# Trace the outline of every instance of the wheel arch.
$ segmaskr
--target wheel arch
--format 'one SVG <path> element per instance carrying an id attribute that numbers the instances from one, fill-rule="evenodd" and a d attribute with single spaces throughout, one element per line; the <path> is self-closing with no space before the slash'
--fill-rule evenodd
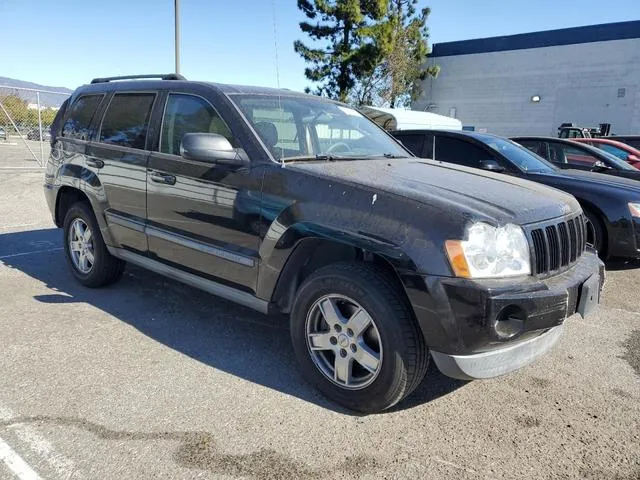
<path id="1" fill-rule="evenodd" d="M 90 200 L 86 193 L 76 187 L 65 185 L 58 190 L 56 198 L 55 209 L 55 223 L 57 227 L 62 227 L 66 214 L 71 206 L 75 203 L 82 201 L 91 204 Z"/>
<path id="2" fill-rule="evenodd" d="M 277 310 L 282 313 L 290 313 L 296 293 L 300 286 L 314 271 L 331 264 L 345 261 L 364 262 L 374 264 L 387 273 L 399 287 L 405 300 L 409 302 L 408 297 L 394 261 L 382 252 L 360 246 L 353 242 L 344 242 L 318 237 L 307 237 L 298 241 L 287 258 L 271 290 L 270 299 Z"/>
<path id="3" fill-rule="evenodd" d="M 605 235 L 603 241 L 604 242 L 602 255 L 605 259 L 608 255 L 608 251 L 612 241 L 611 237 L 611 233 L 612 227 L 610 223 L 606 214 L 597 206 L 593 203 L 589 201 L 582 198 L 576 197 L 582 208 L 585 213 L 588 211 L 597 217 L 601 221 L 601 225 L 604 229 Z"/>

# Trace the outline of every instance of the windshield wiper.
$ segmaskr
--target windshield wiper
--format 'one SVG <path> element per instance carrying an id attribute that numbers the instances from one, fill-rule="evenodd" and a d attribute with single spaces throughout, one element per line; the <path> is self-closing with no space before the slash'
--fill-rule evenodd
<path id="1" fill-rule="evenodd" d="M 311 155 L 292 157 L 286 157 L 281 160 L 286 163 L 288 162 L 303 161 L 336 161 L 351 160 L 360 159 L 363 157 L 353 157 L 336 155 L 326 154 L 318 154 L 316 155 Z"/>
<path id="2" fill-rule="evenodd" d="M 384 153 L 382 156 L 386 158 L 392 159 L 405 158 L 410 158 L 404 155 L 398 155 L 390 153 Z"/>

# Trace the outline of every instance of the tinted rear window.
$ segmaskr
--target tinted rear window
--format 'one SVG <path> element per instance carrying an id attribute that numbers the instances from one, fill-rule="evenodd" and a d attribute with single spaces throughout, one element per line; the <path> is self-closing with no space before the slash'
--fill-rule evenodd
<path id="1" fill-rule="evenodd" d="M 151 93 L 127 93 L 125 94 L 116 94 L 111 101 L 103 119 L 100 135 L 100 142 L 140 149 L 145 148 L 148 125 L 155 94 Z"/>
<path id="2" fill-rule="evenodd" d="M 91 135 L 89 128 L 94 115 L 104 95 L 87 95 L 78 98 L 73 104 L 70 109 L 65 122 L 62 128 L 62 137 L 74 138 L 84 140 L 88 140 Z"/>

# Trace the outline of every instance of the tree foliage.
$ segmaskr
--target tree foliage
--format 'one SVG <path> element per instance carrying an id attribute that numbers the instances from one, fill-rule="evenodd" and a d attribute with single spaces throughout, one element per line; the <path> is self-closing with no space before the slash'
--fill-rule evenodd
<path id="1" fill-rule="evenodd" d="M 377 25 L 374 36 L 379 54 L 375 69 L 358 85 L 353 102 L 360 104 L 371 104 L 390 107 L 407 106 L 422 93 L 421 84 L 429 76 L 437 76 L 440 69 L 436 65 L 426 66 L 426 60 L 429 52 L 428 41 L 428 29 L 426 25 L 430 12 L 430 8 L 416 9 L 417 0 L 390 0 L 384 21 Z"/>
<path id="2" fill-rule="evenodd" d="M 373 34 L 372 26 L 383 19 L 387 9 L 388 0 L 297 0 L 298 7 L 310 21 L 300 22 L 301 31 L 308 35 L 313 42 L 313 46 L 308 46 L 299 40 L 294 43 L 294 49 L 310 65 L 305 70 L 305 77 L 319 85 L 314 93 L 343 101 L 347 100 L 352 89 L 366 73 L 374 70 L 379 57 Z"/>
<path id="3" fill-rule="evenodd" d="M 305 21 L 300 24 L 301 30 L 314 41 L 314 47 L 309 47 L 299 40 L 294 43 L 295 50 L 311 65 L 304 70 L 307 79 L 320 84 L 314 93 L 353 103 L 395 107 L 407 105 L 421 94 L 421 82 L 429 76 L 436 76 L 440 69 L 436 66 L 426 66 L 426 59 L 429 51 L 427 22 L 430 12 L 429 8 L 417 9 L 417 0 L 298 0 L 298 6 L 313 23 Z"/>
<path id="4" fill-rule="evenodd" d="M 38 127 L 39 123 L 38 114 L 38 109 L 28 109 L 28 102 L 16 95 L 0 96 L 0 102 L 10 117 L 17 126 L 22 127 Z M 43 127 L 48 127 L 53 123 L 57 110 L 47 108 L 43 108 L 40 113 L 40 117 L 42 122 Z M 11 121 L 7 118 L 4 111 L 0 108 L 0 125 L 11 127 L 10 130 L 12 129 Z"/>

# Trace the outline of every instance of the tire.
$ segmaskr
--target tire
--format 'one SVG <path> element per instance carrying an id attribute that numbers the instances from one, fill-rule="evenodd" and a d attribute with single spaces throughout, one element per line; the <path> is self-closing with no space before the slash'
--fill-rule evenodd
<path id="1" fill-rule="evenodd" d="M 422 334 L 400 287 L 382 270 L 374 265 L 352 262 L 340 262 L 320 269 L 303 282 L 297 293 L 290 317 L 293 348 L 303 376 L 332 400 L 352 410 L 367 413 L 374 413 L 390 408 L 412 392 L 424 378 L 428 366 L 429 356 Z M 332 317 L 331 312 L 338 312 L 333 321 L 340 321 L 339 329 L 330 326 L 326 319 Z M 359 309 L 364 310 L 357 315 L 353 314 Z"/>
<path id="2" fill-rule="evenodd" d="M 112 284 L 121 278 L 125 268 L 125 262 L 111 255 L 108 251 L 101 234 L 99 226 L 91 208 L 87 202 L 79 202 L 72 205 L 67 212 L 63 223 L 65 255 L 73 276 L 85 287 L 96 288 Z M 78 241 L 77 225 L 81 230 L 83 225 L 89 230 L 90 234 L 86 242 Z M 77 248 L 92 254 L 93 261 L 91 263 L 89 254 L 85 254 L 87 263 L 80 261 L 82 252 L 78 252 Z M 79 243 L 84 245 L 78 248 Z"/>
<path id="3" fill-rule="evenodd" d="M 600 258 L 606 258 L 606 231 L 602 221 L 599 216 L 592 211 L 587 209 L 583 209 L 586 217 L 588 221 L 587 226 L 587 242 L 592 244 L 597 251 Z"/>

